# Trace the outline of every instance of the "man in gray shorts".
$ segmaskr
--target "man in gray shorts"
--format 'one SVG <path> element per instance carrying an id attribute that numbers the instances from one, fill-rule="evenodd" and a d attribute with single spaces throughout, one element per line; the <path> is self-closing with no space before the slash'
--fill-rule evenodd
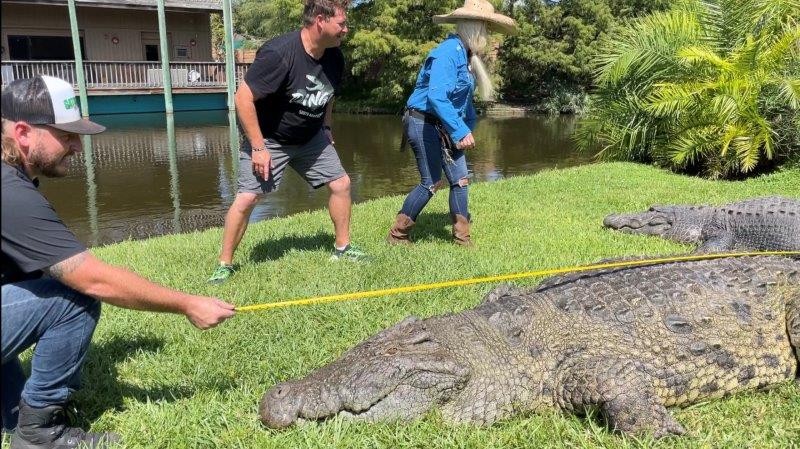
<path id="1" fill-rule="evenodd" d="M 303 15 L 304 26 L 299 30 L 279 36 L 265 43 L 259 50 L 236 93 L 235 101 L 239 121 L 245 137 L 241 148 L 237 195 L 226 216 L 219 265 L 208 281 L 215 284 L 224 283 L 233 273 L 233 255 L 245 232 L 251 212 L 263 195 L 277 189 L 287 165 L 292 166 L 314 189 L 327 184 L 330 191 L 329 210 L 334 227 L 335 237 L 332 259 L 367 260 L 366 254 L 351 244 L 349 231 L 351 210 L 350 179 L 343 167 L 336 152 L 330 126 L 332 119 L 332 99 L 340 85 L 344 68 L 344 60 L 339 45 L 347 32 L 346 9 L 350 0 L 311 0 L 306 2 Z"/>
<path id="2" fill-rule="evenodd" d="M 343 168 L 328 132 L 319 131 L 310 141 L 303 144 L 293 145 L 284 145 L 270 138 L 266 138 L 263 145 L 270 154 L 271 164 L 270 176 L 266 180 L 254 173 L 253 169 L 252 148 L 250 142 L 244 141 L 242 149 L 239 153 L 239 165 L 238 192 L 259 195 L 276 190 L 282 179 L 286 165 L 290 166 L 299 174 L 314 188 L 318 188 L 347 176 L 346 172 Z"/>

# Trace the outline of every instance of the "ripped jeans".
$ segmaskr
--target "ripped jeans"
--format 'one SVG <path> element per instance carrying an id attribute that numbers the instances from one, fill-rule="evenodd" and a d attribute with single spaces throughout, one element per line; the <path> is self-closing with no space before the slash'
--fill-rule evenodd
<path id="1" fill-rule="evenodd" d="M 441 145 L 438 133 L 434 126 L 417 117 L 406 115 L 403 120 L 409 143 L 414 152 L 421 179 L 420 183 L 407 196 L 400 211 L 415 221 L 419 214 L 431 199 L 435 191 L 436 184 L 441 181 L 443 171 L 450 186 L 449 199 L 449 205 L 451 216 L 458 214 L 469 219 L 468 204 L 468 171 L 464 151 L 454 150 L 452 155 L 453 163 L 444 163 Z"/>

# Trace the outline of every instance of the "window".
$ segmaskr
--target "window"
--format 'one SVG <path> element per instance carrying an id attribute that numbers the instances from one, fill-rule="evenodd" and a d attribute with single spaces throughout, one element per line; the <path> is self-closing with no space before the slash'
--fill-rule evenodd
<path id="1" fill-rule="evenodd" d="M 183 46 L 177 46 L 175 49 L 176 58 L 189 58 L 189 50 L 187 47 Z"/>
<path id="2" fill-rule="evenodd" d="M 159 61 L 160 59 L 159 50 L 158 45 L 154 44 L 144 44 L 145 56 L 145 61 Z"/>
<path id="3" fill-rule="evenodd" d="M 17 35 L 8 35 L 9 49 L 9 56 L 11 60 L 74 60 L 74 53 L 72 43 L 72 38 L 69 36 L 39 36 Z M 83 36 L 80 40 L 81 53 L 86 60 L 87 59 L 85 49 Z"/>

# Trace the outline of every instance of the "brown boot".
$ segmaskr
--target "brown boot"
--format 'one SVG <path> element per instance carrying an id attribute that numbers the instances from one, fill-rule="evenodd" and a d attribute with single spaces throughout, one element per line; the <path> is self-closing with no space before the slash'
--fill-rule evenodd
<path id="1" fill-rule="evenodd" d="M 397 215 L 396 219 L 388 234 L 386 239 L 388 244 L 410 244 L 409 233 L 415 224 L 415 222 L 408 216 L 402 213 Z"/>
<path id="2" fill-rule="evenodd" d="M 464 246 L 473 246 L 470 237 L 470 223 L 469 219 L 459 214 L 452 215 L 453 225 L 452 233 L 455 243 Z"/>

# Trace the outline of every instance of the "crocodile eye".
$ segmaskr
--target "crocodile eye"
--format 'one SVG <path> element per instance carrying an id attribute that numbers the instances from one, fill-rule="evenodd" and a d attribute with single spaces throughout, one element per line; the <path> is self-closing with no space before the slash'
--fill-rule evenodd
<path id="1" fill-rule="evenodd" d="M 388 355 L 393 355 L 397 353 L 398 351 L 399 350 L 395 347 L 390 347 L 384 352 Z"/>
<path id="2" fill-rule="evenodd" d="M 285 386 L 279 386 L 279 387 L 274 390 L 273 389 L 272 396 L 279 399 L 282 399 L 287 396 L 290 391 L 290 389 Z"/>

